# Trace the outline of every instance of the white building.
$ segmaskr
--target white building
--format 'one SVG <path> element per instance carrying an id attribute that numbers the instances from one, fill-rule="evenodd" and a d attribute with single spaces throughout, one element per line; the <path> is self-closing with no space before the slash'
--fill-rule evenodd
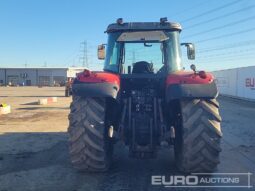
<path id="1" fill-rule="evenodd" d="M 23 85 L 23 84 L 27 86 L 36 86 L 40 85 L 45 86 L 64 85 L 68 77 L 75 77 L 77 73 L 81 72 L 85 69 L 83 68 L 45 68 L 41 67 L 43 68 L 0 68 L 0 85 Z"/>

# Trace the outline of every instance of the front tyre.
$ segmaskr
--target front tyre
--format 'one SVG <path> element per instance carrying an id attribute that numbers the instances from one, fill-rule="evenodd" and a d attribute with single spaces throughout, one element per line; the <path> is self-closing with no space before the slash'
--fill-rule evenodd
<path id="1" fill-rule="evenodd" d="M 219 103 L 214 99 L 207 100 L 203 99 L 195 99 L 193 100 L 189 100 L 181 101 L 180 106 L 181 121 L 179 127 L 177 127 L 176 132 L 175 153 L 177 166 L 181 171 L 189 173 L 194 172 L 212 172 L 216 168 L 219 163 L 219 153 L 221 152 L 220 141 L 222 134 L 220 125 L 221 119 L 219 112 Z"/>
<path id="2" fill-rule="evenodd" d="M 69 149 L 71 158 L 71 162 L 75 168 L 81 171 L 98 172 L 102 171 L 106 171 L 109 167 L 111 161 L 112 151 L 112 145 L 111 141 L 108 137 L 106 132 L 105 121 L 105 112 L 106 108 L 105 98 L 86 98 L 77 96 L 73 96 L 73 101 L 70 106 L 71 112 L 69 115 L 69 126 L 68 130 L 69 138 Z"/>

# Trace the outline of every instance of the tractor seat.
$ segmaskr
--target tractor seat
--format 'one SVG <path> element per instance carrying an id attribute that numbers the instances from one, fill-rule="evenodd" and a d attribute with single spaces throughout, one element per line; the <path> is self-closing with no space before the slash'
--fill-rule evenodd
<path id="1" fill-rule="evenodd" d="M 134 63 L 132 73 L 136 74 L 139 73 L 147 73 L 152 74 L 154 73 L 153 64 L 151 63 L 149 63 L 145 61 L 141 61 Z"/>

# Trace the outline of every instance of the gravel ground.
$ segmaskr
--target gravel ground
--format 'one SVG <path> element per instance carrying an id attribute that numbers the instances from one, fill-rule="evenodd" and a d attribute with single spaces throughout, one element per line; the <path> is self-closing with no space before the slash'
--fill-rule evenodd
<path id="1" fill-rule="evenodd" d="M 69 161 L 67 142 L 68 138 L 66 132 L 68 124 L 67 116 L 69 112 L 69 105 L 72 99 L 64 97 L 64 88 L 11 87 L 0 87 L 0 103 L 4 102 L 12 105 L 12 113 L 4 116 L 0 116 L 0 191 L 7 191 L 34 190 L 38 191 L 42 190 L 53 191 L 59 190 L 66 191 L 83 191 L 105 190 L 109 191 L 154 190 L 171 190 L 162 186 L 151 186 L 151 175 L 167 175 L 180 174 L 174 164 L 174 156 L 172 148 L 163 148 L 159 153 L 157 159 L 153 159 L 141 160 L 128 158 L 128 149 L 124 146 L 120 144 L 116 145 L 113 165 L 110 171 L 106 173 L 80 173 L 73 169 Z M 221 107 L 220 111 L 223 119 L 222 126 L 224 137 L 222 143 L 221 163 L 218 168 L 217 173 L 244 173 L 251 172 L 251 185 L 254 186 L 255 180 L 254 176 L 255 170 L 255 103 L 248 102 L 224 97 L 220 97 L 219 100 Z M 58 96 L 58 102 L 43 106 L 36 105 L 35 102 L 42 97 L 49 97 L 51 96 Z M 173 190 L 190 190 L 190 188 L 176 188 Z M 212 190 L 229 190 L 226 188 L 212 188 Z M 247 176 L 243 175 L 241 180 L 245 181 Z M 248 190 L 246 187 L 242 190 Z"/>

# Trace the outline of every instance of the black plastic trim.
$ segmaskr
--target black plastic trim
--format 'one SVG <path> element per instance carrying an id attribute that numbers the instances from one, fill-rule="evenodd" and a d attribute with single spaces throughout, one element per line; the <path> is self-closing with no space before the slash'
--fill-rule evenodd
<path id="1" fill-rule="evenodd" d="M 170 101 L 175 99 L 188 98 L 201 98 L 212 99 L 217 97 L 218 95 L 218 91 L 215 82 L 211 82 L 213 83 L 205 84 L 177 84 L 169 85 L 167 88 L 166 93 L 166 97 L 167 101 Z"/>
<path id="2" fill-rule="evenodd" d="M 119 89 L 118 85 L 111 83 L 75 83 L 77 84 L 73 84 L 72 89 L 73 94 L 76 95 L 86 97 L 106 97 L 117 98 L 118 93 Z"/>

